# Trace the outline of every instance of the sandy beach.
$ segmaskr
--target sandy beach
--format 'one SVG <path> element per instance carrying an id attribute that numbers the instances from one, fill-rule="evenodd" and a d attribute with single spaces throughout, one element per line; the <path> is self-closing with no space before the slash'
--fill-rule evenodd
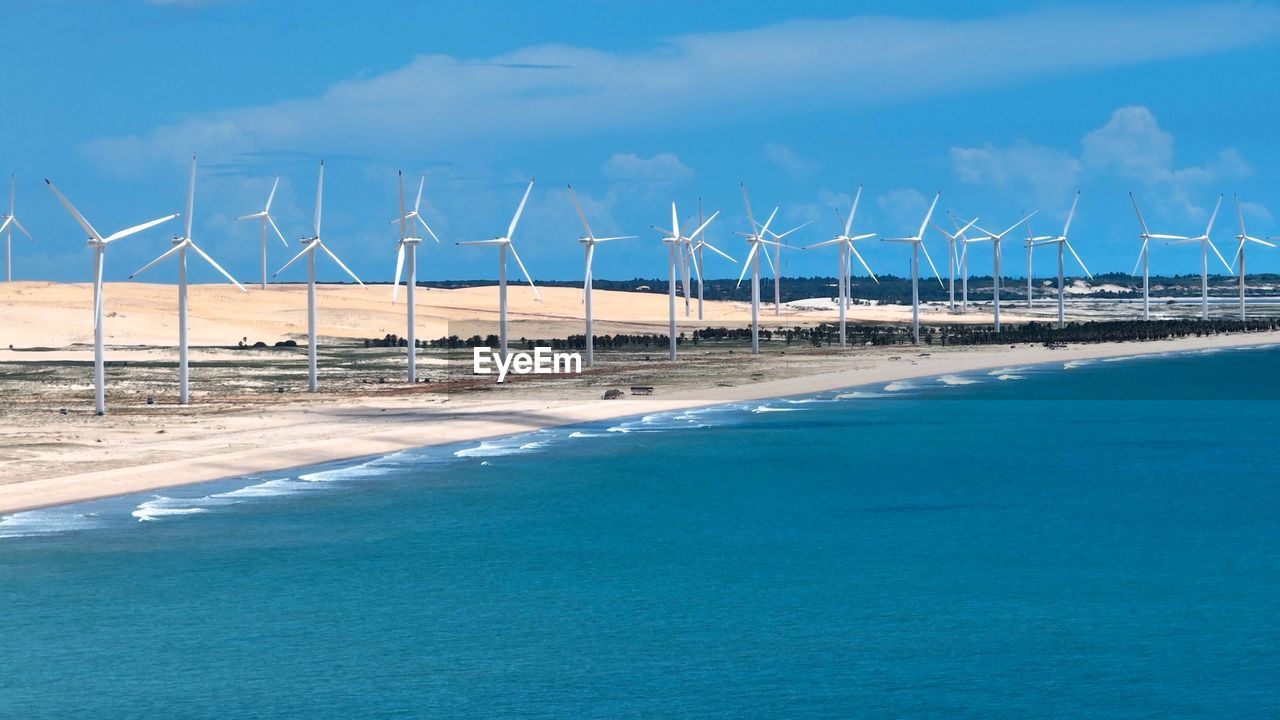
<path id="1" fill-rule="evenodd" d="M 687 345 L 677 363 L 666 362 L 664 348 L 654 348 L 652 356 L 602 354 L 597 369 L 579 376 L 527 377 L 500 386 L 487 379 L 451 384 L 406 386 L 395 375 L 370 385 L 369 372 L 388 373 L 403 365 L 403 349 L 368 351 L 380 370 L 348 375 L 326 383 L 318 395 L 230 389 L 222 379 L 197 388 L 196 402 L 183 408 L 172 401 L 172 287 L 110 283 L 107 292 L 108 362 L 152 368 L 144 388 L 108 381 L 108 416 L 94 417 L 86 403 L 62 413 L 49 403 L 75 398 L 89 381 L 87 286 L 17 283 L 0 291 L 4 308 L 0 331 L 12 349 L 0 350 L 0 366 L 36 376 L 50 364 L 62 367 L 60 379 L 6 379 L 6 400 L 0 407 L 0 513 L 4 513 L 440 444 L 490 438 L 547 427 L 1012 366 L 1277 343 L 1280 335 L 1264 332 L 1162 341 L 1088 344 L 1052 349 L 1038 345 L 955 347 L 772 348 L 761 356 Z M 302 287 L 272 287 L 246 302 L 233 289 L 198 285 L 192 299 L 192 343 L 220 346 L 194 351 L 193 383 L 213 375 L 226 380 L 283 362 L 279 355 L 247 356 L 225 346 L 298 337 L 305 299 Z M 397 332 L 404 307 L 389 304 L 389 288 L 328 287 L 321 293 L 321 332 L 333 343 Z M 422 337 L 493 332 L 492 288 L 420 292 L 419 316 Z M 544 303 L 535 303 L 527 289 L 512 292 L 516 307 L 513 337 L 563 336 L 579 329 L 579 290 L 544 289 Z M 598 293 L 596 326 L 610 332 L 664 332 L 667 299 L 659 294 Z M 736 303 L 707 303 L 703 321 L 681 319 L 681 327 L 742 326 L 748 318 L 746 307 Z M 768 324 L 785 327 L 834 320 L 834 311 L 784 310 L 778 318 L 766 312 Z M 850 316 L 859 321 L 900 321 L 909 307 L 856 307 Z M 653 385 L 651 397 L 625 394 L 631 385 Z M 622 389 L 623 398 L 603 400 L 604 391 Z M 972 312 L 963 319 L 981 323 L 987 315 Z M 422 363 L 447 364 L 424 353 Z"/>

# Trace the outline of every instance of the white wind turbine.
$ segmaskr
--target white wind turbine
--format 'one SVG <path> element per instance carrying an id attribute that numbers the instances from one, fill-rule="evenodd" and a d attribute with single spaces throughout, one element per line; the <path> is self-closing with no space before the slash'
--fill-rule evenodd
<path id="1" fill-rule="evenodd" d="M 703 249 L 709 249 L 730 261 L 736 264 L 736 260 L 714 246 L 706 238 L 706 232 L 700 234 L 694 239 L 690 248 L 690 257 L 697 272 L 698 294 L 698 319 L 703 320 L 703 303 L 704 281 L 701 270 L 704 266 Z M 701 198 L 698 199 L 698 226 L 704 223 Z M 718 209 L 714 215 L 720 214 Z"/>
<path id="2" fill-rule="evenodd" d="M 331 251 L 325 246 L 321 238 L 321 228 L 324 164 L 321 159 L 319 171 L 315 209 L 313 220 L 313 236 L 301 238 L 303 249 L 272 275 L 277 276 L 296 261 L 305 256 L 307 261 L 308 338 L 308 391 L 313 392 L 318 391 L 316 290 L 315 257 L 317 249 L 323 252 L 360 286 L 364 287 L 363 282 Z"/>
<path id="3" fill-rule="evenodd" d="M 1222 196 L 1220 195 L 1203 234 L 1199 235 L 1170 240 L 1170 244 L 1184 244 L 1199 243 L 1201 247 L 1201 260 L 1202 320 L 1208 320 L 1209 316 L 1207 259 L 1210 248 L 1230 273 L 1234 271 L 1209 238 L 1222 202 Z"/>
<path id="4" fill-rule="evenodd" d="M 498 246 L 499 256 L 498 270 L 499 274 L 499 332 L 500 358 L 505 360 L 508 352 L 507 323 L 507 294 L 506 255 L 509 250 L 529 284 L 537 300 L 541 302 L 541 296 L 516 251 L 512 239 L 516 228 L 533 186 L 534 181 L 532 177 L 505 234 L 505 235 L 486 240 L 458 242 L 457 245 Z"/>
<path id="5" fill-rule="evenodd" d="M 1236 238 L 1238 246 L 1233 262 L 1239 262 L 1238 271 L 1238 281 L 1240 316 L 1241 321 L 1246 320 L 1245 277 L 1245 255 L 1244 250 L 1246 242 L 1252 242 L 1264 246 L 1274 248 L 1278 246 L 1273 243 L 1247 234 L 1238 196 L 1235 196 L 1235 201 L 1240 231 Z"/>
<path id="6" fill-rule="evenodd" d="M 260 222 L 261 280 L 260 288 L 265 290 L 267 283 L 267 228 L 269 224 L 287 249 L 288 243 L 270 215 L 270 208 L 280 180 L 278 175 L 274 181 L 263 210 L 236 218 L 236 221 L 256 219 Z"/>
<path id="7" fill-rule="evenodd" d="M 1001 268 L 1002 254 L 1000 245 L 1005 235 L 1024 223 L 1031 217 L 1035 215 L 1036 211 L 1026 215 L 1000 233 L 993 233 L 984 229 L 980 226 L 974 225 L 975 229 L 984 234 L 985 238 L 980 238 L 975 241 L 990 241 L 993 246 L 993 324 L 995 333 L 999 333 L 1001 328 L 1000 311 Z"/>
<path id="8" fill-rule="evenodd" d="M 1149 303 L 1149 243 L 1151 239 L 1176 240 L 1186 239 L 1182 236 L 1163 234 L 1151 234 L 1138 207 L 1133 194 L 1129 193 L 1130 198 L 1141 227 L 1140 238 L 1142 242 L 1139 258 L 1131 275 L 1136 274 L 1138 267 L 1142 267 L 1143 285 L 1143 320 L 1150 320 Z"/>
<path id="9" fill-rule="evenodd" d="M 849 213 L 843 224 L 843 233 L 829 240 L 807 246 L 805 250 L 832 245 L 838 245 L 838 294 L 840 346 L 847 347 L 846 313 L 851 295 L 851 268 L 850 255 L 856 257 L 872 279 L 878 284 L 878 279 L 854 246 L 855 242 L 875 237 L 876 233 L 867 233 L 851 236 L 852 226 L 858 206 L 862 189 L 861 184 L 856 193 Z"/>
<path id="10" fill-rule="evenodd" d="M 9 206 L 9 213 L 0 217 L 0 232 L 6 232 L 6 251 L 5 255 L 6 263 L 6 282 L 12 282 L 11 269 L 11 247 L 13 228 L 17 227 L 30 240 L 34 240 L 17 218 L 15 212 L 15 176 L 11 175 L 10 181 Z"/>
<path id="11" fill-rule="evenodd" d="M 1068 238 L 1069 231 L 1077 206 L 1080 195 L 1078 191 L 1070 210 L 1061 235 L 1055 236 L 1038 236 L 1029 238 L 1029 241 L 1037 246 L 1048 245 L 1057 245 L 1058 320 L 1058 328 L 1064 328 L 1065 322 L 1064 248 L 1070 252 L 1086 275 L 1092 280 L 1092 276 L 1078 254 L 1070 244 Z"/>
<path id="12" fill-rule="evenodd" d="M 95 257 L 94 292 L 94 364 L 95 410 L 98 415 L 105 415 L 104 377 L 103 312 L 103 280 L 104 258 L 106 247 L 112 242 L 137 233 L 177 217 L 178 213 L 173 214 L 118 231 L 105 237 L 99 234 L 47 177 L 45 181 L 54 194 L 88 235 L 88 245 L 94 249 Z"/>
<path id="13" fill-rule="evenodd" d="M 1036 239 L 1033 235 L 1030 223 L 1028 221 L 1024 226 L 1027 236 L 1025 241 L 1026 257 L 1026 282 L 1027 286 L 1026 301 L 1028 309 L 1033 308 L 1033 251 Z"/>
<path id="14" fill-rule="evenodd" d="M 586 354 L 586 367 L 594 367 L 594 343 L 592 309 L 592 292 L 593 284 L 592 265 L 596 243 L 635 238 L 638 236 L 617 236 L 598 238 L 594 236 L 572 186 L 568 186 L 571 197 L 586 234 L 579 239 L 585 249 L 585 262 L 583 292 L 584 316 L 584 342 Z"/>
<path id="15" fill-rule="evenodd" d="M 940 285 L 943 286 L 942 280 L 923 243 L 923 235 L 929 224 L 930 220 L 940 196 L 938 192 L 925 215 L 917 233 L 913 236 L 897 238 L 881 238 L 886 242 L 910 243 L 912 247 L 911 265 L 912 283 L 912 312 L 913 344 L 919 344 L 919 277 L 918 254 L 922 249 Z"/>
<path id="16" fill-rule="evenodd" d="M 781 263 L 780 250 L 783 245 L 782 240 L 793 233 L 811 224 L 812 220 L 801 224 L 781 233 L 776 233 L 771 230 L 767 233 L 776 241 L 774 258 L 770 263 L 773 276 L 774 303 L 775 317 L 780 316 L 780 273 Z"/>
<path id="17" fill-rule="evenodd" d="M 748 268 L 752 271 L 751 289 L 752 295 L 752 355 L 759 355 L 760 270 L 759 263 L 761 254 L 772 264 L 769 258 L 767 247 L 762 250 L 762 246 L 777 245 L 777 242 L 765 239 L 771 223 L 779 210 L 776 206 L 764 224 L 760 226 L 754 219 L 745 186 L 743 183 L 742 192 L 752 233 L 741 233 L 751 246 L 746 258 L 735 289 L 740 286 Z"/>
<path id="18" fill-rule="evenodd" d="M 439 239 L 418 213 L 419 206 L 425 181 L 425 174 L 421 180 L 413 212 L 406 213 L 404 202 L 403 173 L 398 171 L 399 218 L 391 223 L 399 222 L 401 236 L 397 244 L 397 256 L 392 298 L 393 305 L 398 296 L 402 269 L 406 269 L 407 320 L 406 340 L 407 350 L 407 381 L 412 384 L 417 382 L 416 365 L 416 324 L 415 317 L 416 305 L 415 301 L 416 279 L 416 249 L 423 239 L 411 233 L 415 228 L 413 218 L 424 227 L 436 243 L 440 243 Z"/>
<path id="19" fill-rule="evenodd" d="M 650 227 L 664 234 L 662 241 L 668 247 L 669 357 L 675 361 L 677 353 L 676 318 L 676 283 L 678 274 L 684 271 L 683 267 L 686 250 L 690 259 L 695 259 L 693 245 L 697 238 L 701 237 L 705 229 L 718 216 L 719 210 L 704 221 L 690 235 L 684 235 L 679 225 L 678 214 L 675 201 L 672 205 L 672 220 L 673 228 L 669 230 L 655 226 Z M 718 249 L 704 241 L 698 246 L 699 250 L 704 246 L 723 255 Z M 699 262 L 696 269 L 700 283 L 702 276 Z M 686 274 L 685 287 L 687 292 L 689 285 Z"/>
<path id="20" fill-rule="evenodd" d="M 183 236 L 173 238 L 173 246 L 168 250 L 129 276 L 129 280 L 176 254 L 178 266 L 178 318 L 179 340 L 179 403 L 185 405 L 190 403 L 189 384 L 187 302 L 187 249 L 192 250 L 226 278 L 242 292 L 246 289 L 201 249 L 196 245 L 192 237 L 193 213 L 196 172 L 196 158 L 193 156 L 188 192 Z"/>
<path id="21" fill-rule="evenodd" d="M 949 274 L 948 282 L 949 312 L 955 313 L 955 273 L 958 266 L 963 268 L 962 287 L 963 285 L 962 308 L 967 310 L 967 246 L 970 241 L 964 234 L 978 221 L 976 217 L 961 228 L 959 222 L 952 216 L 956 229 L 954 235 L 936 224 L 933 226 L 947 238 L 949 254 L 948 256 Z M 962 245 L 961 254 L 957 257 L 955 250 L 957 242 Z"/>

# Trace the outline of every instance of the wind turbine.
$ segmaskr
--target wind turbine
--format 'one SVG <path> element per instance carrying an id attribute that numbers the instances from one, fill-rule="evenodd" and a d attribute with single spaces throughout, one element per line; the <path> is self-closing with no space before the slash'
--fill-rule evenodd
<path id="1" fill-rule="evenodd" d="M 274 181 L 263 210 L 236 218 L 237 221 L 255 219 L 259 220 L 261 235 L 261 289 L 265 290 L 267 282 L 267 257 L 266 252 L 267 238 L 266 229 L 269 224 L 287 249 L 288 243 L 270 215 L 270 208 L 280 180 L 278 175 Z"/>
<path id="2" fill-rule="evenodd" d="M 196 171 L 196 158 L 193 156 L 188 192 L 183 236 L 172 238 L 174 246 L 128 277 L 131 279 L 168 258 L 176 255 L 178 266 L 179 387 L 179 402 L 184 405 L 189 404 L 189 380 L 187 310 L 187 249 L 192 250 L 226 278 L 242 292 L 246 289 L 201 249 L 196 245 L 192 237 L 193 212 Z"/>
<path id="3" fill-rule="evenodd" d="M 456 244 L 461 245 L 497 246 L 499 254 L 499 332 L 500 358 L 505 361 L 508 351 L 507 328 L 507 294 L 506 255 L 509 250 L 529 284 L 537 300 L 541 302 L 541 296 L 515 250 L 512 239 L 516 228 L 533 186 L 534 180 L 532 177 L 505 234 L 505 235 L 486 240 L 465 241 Z"/>
<path id="4" fill-rule="evenodd" d="M 736 264 L 736 260 L 707 241 L 705 232 L 701 232 L 693 240 L 690 255 L 697 273 L 698 293 L 698 319 L 703 320 L 703 300 L 704 280 L 702 270 L 704 266 L 703 249 L 709 249 L 727 260 Z M 699 198 L 699 207 L 698 218 L 700 226 L 704 224 L 701 203 Z M 718 210 L 712 215 L 712 219 L 718 215 L 720 211 Z"/>
<path id="5" fill-rule="evenodd" d="M 1150 239 L 1181 240 L 1186 238 L 1182 236 L 1150 233 L 1147 225 L 1139 209 L 1133 194 L 1129 193 L 1130 198 L 1141 227 L 1140 237 L 1142 242 L 1139 258 L 1131 275 L 1136 274 L 1137 268 L 1141 265 L 1143 276 L 1143 320 L 1150 320 L 1149 305 L 1149 243 Z"/>
<path id="6" fill-rule="evenodd" d="M 1202 301 L 1202 319 L 1207 321 L 1209 317 L 1207 259 L 1208 250 L 1212 249 L 1214 253 L 1228 270 L 1230 273 L 1234 269 L 1229 265 L 1213 243 L 1210 238 L 1211 231 L 1222 202 L 1222 195 L 1220 195 L 1203 234 L 1196 236 L 1172 240 L 1168 244 L 1182 244 L 1199 243 L 1201 247 L 1201 265 L 1202 275 L 1201 279 Z"/>
<path id="7" fill-rule="evenodd" d="M 406 290 L 407 298 L 407 327 L 406 334 L 407 356 L 407 381 L 412 384 L 417 382 L 416 365 L 416 325 L 415 321 L 416 259 L 416 249 L 423 239 L 410 233 L 416 229 L 410 218 L 415 218 L 439 245 L 439 239 L 418 213 L 418 205 L 421 200 L 425 174 L 420 182 L 417 201 L 412 212 L 406 213 L 404 208 L 403 173 L 398 171 L 398 184 L 400 217 L 392 222 L 399 222 L 401 237 L 397 244 L 397 252 L 395 278 L 393 286 L 392 303 L 396 302 L 400 284 L 401 272 L 407 258 Z"/>
<path id="8" fill-rule="evenodd" d="M 740 287 L 749 266 L 752 273 L 751 289 L 752 293 L 752 355 L 759 355 L 759 318 L 760 296 L 760 275 L 759 262 L 761 254 L 772 264 L 767 249 L 762 250 L 761 246 L 774 245 L 778 242 L 765 239 L 771 223 L 779 210 L 776 206 L 764 224 L 760 226 L 754 219 L 744 183 L 741 188 L 752 233 L 740 233 L 751 246 L 746 258 L 735 289 Z"/>
<path id="9" fill-rule="evenodd" d="M 6 232 L 6 282 L 11 282 L 11 246 L 13 230 L 15 226 L 32 241 L 33 239 L 17 218 L 15 214 L 15 205 L 14 201 L 16 180 L 14 175 L 11 175 L 10 181 L 9 206 L 9 213 L 0 217 L 0 232 Z"/>
<path id="10" fill-rule="evenodd" d="M 1036 238 L 1033 235 L 1029 220 L 1024 226 L 1027 235 L 1025 243 L 1026 255 L 1026 282 L 1027 286 L 1026 301 L 1028 309 L 1033 308 L 1033 250 Z"/>
<path id="11" fill-rule="evenodd" d="M 850 254 L 856 257 L 873 280 L 878 284 L 878 279 L 854 246 L 855 242 L 873 237 L 877 233 L 867 233 L 851 236 L 850 234 L 862 191 L 861 184 L 856 193 L 849 213 L 845 220 L 842 233 L 829 240 L 807 246 L 805 250 L 832 245 L 838 246 L 838 289 L 839 323 L 840 347 L 847 347 L 846 311 L 849 303 L 851 280 L 851 269 Z"/>
<path id="12" fill-rule="evenodd" d="M 1247 241 L 1273 248 L 1278 246 L 1273 243 L 1247 234 L 1239 200 L 1235 195 L 1235 201 L 1239 223 L 1240 232 L 1236 237 L 1238 244 L 1237 252 L 1232 262 L 1239 261 L 1238 277 L 1240 316 L 1241 321 L 1246 320 L 1245 279 L 1245 258 L 1244 248 Z"/>
<path id="13" fill-rule="evenodd" d="M 967 309 L 967 245 L 969 241 L 964 233 L 978 221 L 976 217 L 961 228 L 959 222 L 952 216 L 956 229 L 954 234 L 935 224 L 934 227 L 948 239 L 949 258 L 948 262 L 949 268 L 948 290 L 949 304 L 949 312 L 955 313 L 955 274 L 958 264 L 964 267 L 962 283 L 963 287 L 963 307 Z M 955 247 L 957 242 L 961 243 L 962 250 L 959 257 L 956 256 Z"/>
<path id="14" fill-rule="evenodd" d="M 775 242 L 775 259 L 770 263 L 774 278 L 774 303 L 775 317 L 780 316 L 780 269 L 781 265 L 780 250 L 783 245 L 781 240 L 793 233 L 811 224 L 813 221 L 807 221 L 803 223 L 779 234 L 771 230 L 767 233 L 772 237 Z"/>
<path id="15" fill-rule="evenodd" d="M 923 243 L 923 235 L 929 223 L 940 196 L 939 190 L 927 211 L 917 233 L 913 236 L 897 238 L 881 238 L 886 242 L 908 243 L 912 245 L 911 267 L 912 281 L 912 310 L 913 344 L 919 344 L 919 290 L 918 285 L 919 277 L 918 254 L 922 249 L 941 287 L 943 286 L 940 276 Z"/>
<path id="16" fill-rule="evenodd" d="M 324 164 L 321 159 L 319 170 L 312 236 L 302 238 L 303 249 L 272 275 L 277 276 L 300 258 L 307 257 L 308 340 L 308 392 L 318 392 L 317 351 L 316 281 L 315 272 L 315 257 L 317 249 L 323 252 L 331 259 L 358 284 L 364 288 L 362 281 L 331 251 L 325 246 L 321 238 L 321 228 Z"/>
<path id="17" fill-rule="evenodd" d="M 1070 252 L 1087 276 L 1092 280 L 1092 276 L 1078 254 L 1070 244 L 1068 238 L 1069 229 L 1074 216 L 1080 195 L 1078 191 L 1070 210 L 1061 235 L 1055 236 L 1043 236 L 1029 237 L 1029 241 L 1037 246 L 1046 245 L 1057 245 L 1058 317 L 1058 328 L 1063 328 L 1065 324 L 1065 295 L 1064 272 L 1064 248 Z"/>
<path id="18" fill-rule="evenodd" d="M 88 235 L 88 245 L 94 249 L 95 259 L 94 290 L 94 364 L 95 410 L 97 415 L 105 415 L 104 380 L 104 356 L 102 311 L 103 305 L 103 278 L 104 258 L 106 247 L 111 243 L 122 238 L 138 233 L 177 217 L 178 213 L 173 214 L 118 231 L 105 237 L 99 234 L 47 177 L 45 181 L 53 193 Z"/>
<path id="19" fill-rule="evenodd" d="M 390 222 L 393 224 L 402 220 L 412 225 L 416 222 L 416 224 L 420 224 L 431 236 L 438 244 L 440 241 L 421 215 L 420 209 L 425 183 L 425 173 L 420 176 L 420 183 L 412 211 L 404 212 L 403 195 L 401 191 L 401 217 Z"/>
<path id="20" fill-rule="evenodd" d="M 718 215 L 719 210 L 699 225 L 694 232 L 686 236 L 680 229 L 676 204 L 672 202 L 672 229 L 669 230 L 655 226 L 651 227 L 664 234 L 662 242 L 667 245 L 669 277 L 668 288 L 669 312 L 669 358 L 675 361 L 677 353 L 676 324 L 676 285 L 677 275 L 684 270 L 683 259 L 687 248 L 691 259 L 694 239 L 700 237 L 705 229 Z M 723 255 L 719 250 L 704 241 L 699 247 L 705 246 Z M 700 267 L 697 267 L 697 275 L 701 283 Z M 685 287 L 687 292 L 689 284 L 686 276 Z"/>
<path id="21" fill-rule="evenodd" d="M 1000 233 L 993 233 L 984 229 L 980 226 L 973 226 L 980 232 L 987 236 L 976 241 L 991 241 L 993 246 L 993 323 L 995 332 L 999 333 L 1001 328 L 1000 311 L 1001 267 L 1002 254 L 1000 244 L 1004 236 L 1036 214 L 1037 210 L 1025 215 L 1018 221 Z"/>
<path id="22" fill-rule="evenodd" d="M 595 237 L 586 219 L 585 215 L 573 189 L 571 185 L 568 187 L 574 206 L 581 221 L 586 235 L 578 239 L 585 247 L 585 263 L 583 293 L 584 315 L 585 322 L 584 335 L 587 367 L 593 367 L 594 361 L 594 343 L 592 309 L 591 303 L 593 286 L 592 265 L 596 243 L 635 238 L 638 236 L 616 236 L 600 238 Z"/>

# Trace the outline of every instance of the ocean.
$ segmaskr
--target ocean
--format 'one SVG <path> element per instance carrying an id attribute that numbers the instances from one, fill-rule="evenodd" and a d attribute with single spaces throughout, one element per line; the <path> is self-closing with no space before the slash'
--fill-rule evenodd
<path id="1" fill-rule="evenodd" d="M 645 718 L 1270 718 L 1280 715 L 1280 481 L 1276 450 L 1280 403 L 1280 349 L 1264 348 L 1001 369 L 538 432 L 13 515 L 0 519 L 0 717 Z"/>

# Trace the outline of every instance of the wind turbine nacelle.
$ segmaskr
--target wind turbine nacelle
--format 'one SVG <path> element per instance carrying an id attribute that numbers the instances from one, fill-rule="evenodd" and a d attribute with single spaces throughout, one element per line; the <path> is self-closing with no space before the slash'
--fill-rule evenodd
<path id="1" fill-rule="evenodd" d="M 402 239 L 402 243 L 416 245 L 422 242 L 422 237 L 406 237 Z"/>

